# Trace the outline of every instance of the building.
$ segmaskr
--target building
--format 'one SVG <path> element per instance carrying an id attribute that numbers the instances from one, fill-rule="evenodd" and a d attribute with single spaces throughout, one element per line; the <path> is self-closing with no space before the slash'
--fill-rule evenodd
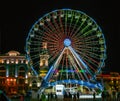
<path id="1" fill-rule="evenodd" d="M 0 89 L 4 90 L 7 94 L 25 93 L 25 91 L 30 90 L 38 90 L 41 84 L 41 79 L 45 76 L 48 71 L 48 60 L 49 56 L 46 48 L 47 48 L 47 44 L 45 43 L 43 43 L 43 51 L 40 55 L 40 73 L 37 77 L 33 75 L 31 75 L 30 68 L 28 71 L 28 62 L 25 57 L 25 55 L 23 55 L 16 51 L 9 51 L 8 53 L 0 55 Z M 120 90 L 120 74 L 116 72 L 109 72 L 111 73 L 106 73 L 98 75 L 97 76 L 97 80 L 103 83 L 103 86 L 108 90 Z"/>
<path id="2" fill-rule="evenodd" d="M 9 95 L 9 94 L 24 93 L 27 88 L 26 84 L 27 74 L 28 69 L 27 64 L 28 63 L 26 59 L 25 60 L 25 55 L 21 55 L 18 51 L 9 51 L 8 53 L 0 55 L 0 88 L 3 90 Z"/>
<path id="3" fill-rule="evenodd" d="M 48 62 L 49 56 L 47 48 L 47 42 L 43 42 L 42 45 L 42 49 L 40 55 L 39 53 L 40 58 L 39 63 L 39 67 L 38 76 L 32 75 L 31 70 L 28 71 L 28 77 L 27 81 L 28 79 L 29 89 L 37 91 L 35 90 L 38 90 L 41 84 L 41 82 L 46 75 L 49 69 L 48 66 Z"/>
<path id="4" fill-rule="evenodd" d="M 49 56 L 47 48 L 47 42 L 43 42 L 42 45 L 43 46 L 42 51 L 40 54 L 40 69 L 39 73 L 40 71 L 39 76 L 43 79 L 45 77 L 47 73 L 49 68 L 48 67 L 48 62 Z"/>
<path id="5" fill-rule="evenodd" d="M 115 91 L 113 90 L 117 91 L 120 90 L 120 74 L 117 72 L 110 72 L 108 73 L 103 73 L 97 76 L 97 80 L 102 82 L 105 89 L 111 91 Z"/>

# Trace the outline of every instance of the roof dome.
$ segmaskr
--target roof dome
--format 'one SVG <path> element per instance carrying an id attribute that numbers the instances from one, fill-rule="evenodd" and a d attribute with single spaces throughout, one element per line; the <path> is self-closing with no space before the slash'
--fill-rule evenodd
<path id="1" fill-rule="evenodd" d="M 10 56 L 17 56 L 21 54 L 17 51 L 11 50 L 13 51 L 9 51 L 8 53 L 5 53 Z"/>

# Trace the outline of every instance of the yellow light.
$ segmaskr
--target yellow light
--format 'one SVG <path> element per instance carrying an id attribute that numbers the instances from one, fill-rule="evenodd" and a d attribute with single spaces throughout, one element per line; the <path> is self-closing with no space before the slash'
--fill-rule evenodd
<path id="1" fill-rule="evenodd" d="M 7 60 L 7 64 L 9 64 L 9 60 Z"/>
<path id="2" fill-rule="evenodd" d="M 9 79 L 6 80 L 9 81 Z"/>
<path id="3" fill-rule="evenodd" d="M 28 61 L 26 61 L 26 64 L 28 64 Z"/>
<path id="4" fill-rule="evenodd" d="M 4 63 L 4 60 L 2 60 L 2 63 Z"/>
<path id="5" fill-rule="evenodd" d="M 32 84 L 32 83 L 30 83 L 29 85 L 31 88 Z"/>
<path id="6" fill-rule="evenodd" d="M 16 60 L 16 64 L 18 64 L 18 60 Z"/>
<path id="7" fill-rule="evenodd" d="M 47 72 L 47 70 L 42 70 L 39 72 Z"/>
<path id="8" fill-rule="evenodd" d="M 28 82 L 27 78 L 25 81 L 26 85 Z"/>
<path id="9" fill-rule="evenodd" d="M 32 73 L 28 72 L 28 76 L 31 76 L 31 74 Z"/>
<path id="10" fill-rule="evenodd" d="M 45 76 L 47 74 L 43 73 L 41 74 L 39 75 L 41 76 Z"/>
<path id="11" fill-rule="evenodd" d="M 14 83 L 16 80 L 17 79 L 14 79 Z"/>
<path id="12" fill-rule="evenodd" d="M 38 81 L 37 86 L 38 87 L 40 87 L 40 83 Z"/>
<path id="13" fill-rule="evenodd" d="M 10 81 L 13 81 L 13 79 L 10 79 Z"/>

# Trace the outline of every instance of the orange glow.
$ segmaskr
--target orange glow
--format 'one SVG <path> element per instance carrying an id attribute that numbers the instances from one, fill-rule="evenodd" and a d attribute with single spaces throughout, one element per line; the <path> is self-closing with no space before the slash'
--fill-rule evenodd
<path id="1" fill-rule="evenodd" d="M 5 83 L 9 86 L 15 86 L 16 84 L 16 79 L 14 78 L 7 78 L 6 80 L 7 82 Z"/>
<path id="2" fill-rule="evenodd" d="M 108 74 L 102 74 L 99 76 L 106 77 L 110 77 L 110 75 Z"/>
<path id="3" fill-rule="evenodd" d="M 43 73 L 41 74 L 39 75 L 41 76 L 45 76 L 47 74 Z"/>
<path id="4" fill-rule="evenodd" d="M 9 81 L 9 79 L 6 80 Z"/>

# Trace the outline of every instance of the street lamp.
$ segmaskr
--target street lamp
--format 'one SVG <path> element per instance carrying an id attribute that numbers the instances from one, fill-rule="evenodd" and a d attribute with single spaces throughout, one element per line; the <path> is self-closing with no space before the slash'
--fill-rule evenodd
<path id="1" fill-rule="evenodd" d="M 42 83 L 38 82 L 37 83 L 37 87 L 40 87 L 40 84 Z"/>

